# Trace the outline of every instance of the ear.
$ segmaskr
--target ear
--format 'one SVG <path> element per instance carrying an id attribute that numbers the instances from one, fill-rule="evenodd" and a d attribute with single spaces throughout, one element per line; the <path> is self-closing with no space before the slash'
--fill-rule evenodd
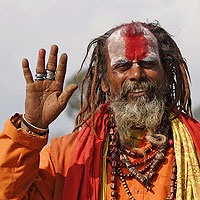
<path id="1" fill-rule="evenodd" d="M 110 90 L 109 86 L 107 82 L 103 77 L 101 80 L 101 85 L 102 91 L 106 93 L 110 91 Z"/>

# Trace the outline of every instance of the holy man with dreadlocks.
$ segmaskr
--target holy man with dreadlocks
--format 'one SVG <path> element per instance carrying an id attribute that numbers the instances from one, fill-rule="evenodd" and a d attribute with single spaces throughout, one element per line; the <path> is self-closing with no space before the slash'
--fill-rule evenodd
<path id="1" fill-rule="evenodd" d="M 3 131 L 0 136 L 1 151 L 0 156 L 0 199 L 61 200 L 116 200 L 121 199 L 142 200 L 165 200 L 200 199 L 200 140 L 200 124 L 192 118 L 188 68 L 177 45 L 168 33 L 157 23 L 151 23 L 131 22 L 114 28 L 89 43 L 81 68 L 92 50 L 91 58 L 87 72 L 80 85 L 81 91 L 81 97 L 80 110 L 77 116 L 73 133 L 53 139 L 50 145 L 46 146 L 49 131 L 48 127 L 50 123 L 56 119 L 66 106 L 68 100 L 77 88 L 74 83 L 63 90 L 64 79 L 66 71 L 67 55 L 62 53 L 57 67 L 57 58 L 58 48 L 55 44 L 51 48 L 48 62 L 45 68 L 45 50 L 40 48 L 37 63 L 35 80 L 32 76 L 27 59 L 23 59 L 22 63 L 26 85 L 25 115 L 15 114 L 6 123 Z"/>

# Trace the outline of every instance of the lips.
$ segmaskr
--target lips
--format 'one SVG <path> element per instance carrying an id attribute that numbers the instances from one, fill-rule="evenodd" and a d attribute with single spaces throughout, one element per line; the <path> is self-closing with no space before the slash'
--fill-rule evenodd
<path id="1" fill-rule="evenodd" d="M 148 90 L 146 89 L 135 89 L 129 92 L 134 93 L 146 92 Z"/>
<path id="2" fill-rule="evenodd" d="M 128 95 L 128 98 L 134 97 L 143 96 L 146 94 L 146 91 L 142 90 L 137 90 L 129 92 L 128 91 L 127 97 Z"/>

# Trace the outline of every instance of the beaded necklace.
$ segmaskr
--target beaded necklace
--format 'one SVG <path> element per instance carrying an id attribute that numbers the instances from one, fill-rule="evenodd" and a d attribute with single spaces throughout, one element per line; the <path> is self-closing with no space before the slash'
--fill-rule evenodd
<path id="1" fill-rule="evenodd" d="M 114 119 L 112 114 L 110 120 L 108 124 L 108 128 L 110 140 L 108 150 L 107 160 L 108 160 L 112 168 L 111 173 L 111 200 L 117 200 L 118 195 L 116 182 L 117 182 L 116 176 L 119 176 L 123 186 L 126 192 L 131 200 L 135 200 L 127 184 L 126 179 L 135 179 L 141 183 L 146 187 L 147 191 L 151 190 L 152 182 L 153 177 L 157 174 L 157 171 L 165 159 L 165 156 L 169 147 L 173 145 L 172 139 L 169 140 L 169 143 L 159 146 L 151 144 L 151 146 L 144 149 L 144 154 L 138 151 L 131 151 L 127 149 L 127 147 L 121 145 L 120 143 L 118 129 L 115 124 Z M 176 190 L 176 176 L 177 172 L 176 165 L 176 160 L 174 160 L 171 179 L 170 186 L 170 193 L 166 200 L 172 200 L 175 198 Z M 145 158 L 142 161 L 133 163 L 130 161 L 129 157 L 136 158 L 141 157 Z M 122 168 L 126 168 L 129 173 L 123 173 Z M 146 165 L 142 169 L 138 170 L 137 168 L 143 165 Z"/>

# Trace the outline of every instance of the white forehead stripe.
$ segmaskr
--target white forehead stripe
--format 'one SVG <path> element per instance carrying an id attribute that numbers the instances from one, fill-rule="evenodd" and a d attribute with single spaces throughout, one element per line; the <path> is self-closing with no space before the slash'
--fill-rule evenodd
<path id="1" fill-rule="evenodd" d="M 108 53 L 110 58 L 111 64 L 112 67 L 115 64 L 120 62 L 120 60 L 126 60 L 128 61 L 125 55 L 126 48 L 125 47 L 125 41 L 122 35 L 122 34 L 126 34 L 125 33 L 121 28 L 111 34 L 107 41 L 108 41 Z M 160 60 L 159 56 L 158 49 L 157 41 L 154 35 L 146 28 L 140 24 L 142 32 L 143 32 L 143 36 L 147 39 L 148 43 L 148 56 L 141 60 L 149 61 L 153 59 L 154 61 L 155 59 L 155 58 Z"/>
<path id="2" fill-rule="evenodd" d="M 127 58 L 125 56 L 125 43 L 124 39 L 121 35 L 121 29 L 116 30 L 113 34 L 112 32 L 111 36 L 108 39 L 108 50 L 111 62 L 111 66 L 117 63 L 118 60 L 127 60 Z"/>
<path id="3" fill-rule="evenodd" d="M 158 49 L 157 39 L 155 37 L 148 29 L 144 27 L 143 34 L 144 32 L 144 36 L 147 40 L 148 42 L 148 49 L 149 51 L 148 56 L 141 60 L 148 61 L 155 60 L 155 58 L 158 59 L 159 57 L 159 61 L 160 63 L 160 59 Z"/>

